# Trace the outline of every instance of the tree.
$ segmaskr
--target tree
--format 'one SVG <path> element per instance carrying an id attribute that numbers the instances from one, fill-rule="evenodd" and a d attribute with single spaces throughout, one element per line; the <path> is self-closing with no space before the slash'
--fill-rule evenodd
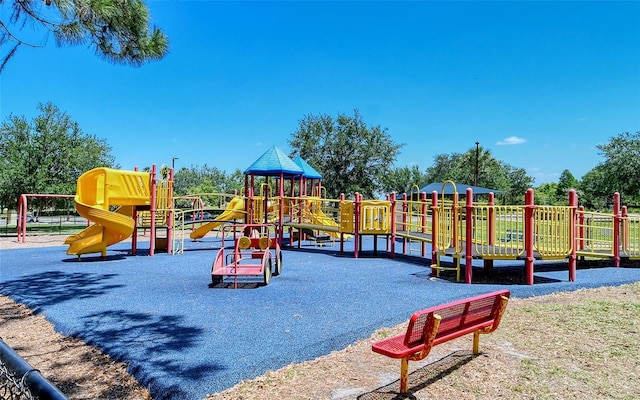
<path id="1" fill-rule="evenodd" d="M 24 193 L 74 194 L 77 180 L 82 173 L 93 168 L 101 166 L 112 167 L 115 159 L 110 154 L 111 148 L 104 140 L 83 132 L 77 123 L 51 103 L 37 105 L 41 113 L 30 123 L 26 118 L 11 115 L 0 125 L 0 157 L 2 169 L 0 175 L 0 204 L 4 207 L 12 207 L 17 204 L 19 196 Z"/>
<path id="2" fill-rule="evenodd" d="M 521 204 L 524 200 L 524 193 L 533 183 L 534 179 L 526 174 L 524 169 L 509 165 L 494 158 L 489 150 L 480 146 L 471 148 L 465 153 L 440 154 L 435 156 L 433 165 L 426 169 L 426 183 L 441 182 L 448 180 L 469 185 L 474 185 L 476 176 L 476 163 L 477 165 L 477 185 L 499 191 L 496 195 L 504 204 Z"/>
<path id="3" fill-rule="evenodd" d="M 174 181 L 174 191 L 177 196 L 181 195 L 211 193 L 226 193 L 230 194 L 236 191 L 241 191 L 244 186 L 244 176 L 238 168 L 230 174 L 205 164 L 204 166 L 193 166 L 190 168 L 182 168 L 175 172 Z"/>
<path id="4" fill-rule="evenodd" d="M 328 197 L 336 198 L 342 193 L 349 195 L 359 191 L 365 198 L 374 198 L 383 191 L 385 177 L 389 172 L 402 145 L 396 144 L 387 133 L 387 129 L 379 126 L 366 126 L 357 109 L 352 116 L 341 114 L 335 119 L 327 115 L 308 115 L 301 119 L 297 131 L 293 133 L 289 142 L 292 149 L 292 157 L 299 155 L 323 175 L 323 181 Z"/>
<path id="5" fill-rule="evenodd" d="M 568 194 L 571 189 L 577 190 L 579 183 L 577 179 L 573 176 L 569 170 L 566 169 L 561 173 L 556 191 L 556 201 L 561 204 L 567 204 Z"/>
<path id="6" fill-rule="evenodd" d="M 603 174 L 603 177 L 607 182 L 609 193 L 602 193 L 603 196 L 611 196 L 613 192 L 617 191 L 623 196 L 632 201 L 637 202 L 640 191 L 640 130 L 634 134 L 627 132 L 622 133 L 615 137 L 611 138 L 607 144 L 601 144 L 597 146 L 605 160 L 598 167 L 598 173 Z"/>
<path id="7" fill-rule="evenodd" d="M 588 209 L 599 210 L 604 210 L 612 201 L 614 190 L 611 182 L 607 177 L 607 172 L 604 165 L 600 164 L 585 174 L 582 178 L 580 185 L 581 191 L 584 195 L 579 198 L 580 203 Z"/>
<path id="8" fill-rule="evenodd" d="M 477 184 L 482 187 L 495 188 L 499 186 L 504 186 L 504 182 L 500 182 L 502 176 L 498 172 L 503 168 L 500 162 L 494 158 L 489 150 L 478 145 L 477 149 L 474 147 L 463 153 L 440 154 L 435 156 L 433 165 L 427 169 L 426 173 L 429 183 L 449 180 L 470 185 L 475 185 L 476 163 L 478 168 L 477 172 L 478 178 Z"/>
<path id="9" fill-rule="evenodd" d="M 544 183 L 539 186 L 535 188 L 535 203 L 541 205 L 556 205 L 557 201 L 556 199 L 557 197 L 558 183 L 552 182 L 550 183 Z"/>
<path id="10" fill-rule="evenodd" d="M 24 38 L 28 35 L 22 31 L 25 26 L 33 26 L 38 30 L 52 33 L 58 46 L 90 45 L 95 48 L 97 54 L 110 62 L 138 66 L 148 61 L 161 59 L 167 54 L 169 41 L 166 35 L 158 28 L 154 26 L 150 28 L 150 17 L 148 8 L 142 0 L 103 0 L 97 1 L 75 0 L 6 0 L 11 11 L 6 19 L 4 12 L 0 24 L 0 47 L 5 53 L 0 63 L 0 74 L 9 60 L 21 46 L 40 47 Z"/>
<path id="11" fill-rule="evenodd" d="M 503 184 L 498 184 L 500 188 L 505 188 L 503 192 L 498 194 L 498 197 L 502 200 L 504 204 L 523 204 L 526 190 L 532 187 L 535 179 L 526 174 L 526 170 L 522 168 L 512 166 L 505 163 L 501 162 L 501 170 L 504 172 L 506 180 Z"/>
<path id="12" fill-rule="evenodd" d="M 417 185 L 419 186 L 426 183 L 425 173 L 420 172 L 418 165 L 414 165 L 410 167 L 406 166 L 404 167 L 391 169 L 388 174 L 383 177 L 382 181 L 383 187 L 383 192 L 388 193 L 395 192 L 400 194 L 403 193 L 409 193 L 413 185 Z"/>

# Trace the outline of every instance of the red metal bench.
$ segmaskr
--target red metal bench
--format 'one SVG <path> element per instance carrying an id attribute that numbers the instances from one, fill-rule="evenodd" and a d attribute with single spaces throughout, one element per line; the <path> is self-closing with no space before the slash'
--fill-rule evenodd
<path id="1" fill-rule="evenodd" d="M 415 361 L 424 359 L 429 353 L 432 347 L 467 334 L 473 333 L 473 355 L 479 354 L 479 335 L 491 333 L 497 329 L 511 293 L 507 290 L 501 290 L 417 311 L 410 318 L 406 333 L 381 340 L 372 344 L 372 351 L 392 358 L 401 359 L 400 384 L 400 393 L 407 393 L 408 364 L 410 360 Z"/>

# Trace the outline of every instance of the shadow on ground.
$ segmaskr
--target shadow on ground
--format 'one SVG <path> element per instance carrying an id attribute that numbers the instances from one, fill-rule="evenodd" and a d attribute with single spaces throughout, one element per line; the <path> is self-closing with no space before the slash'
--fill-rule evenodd
<path id="1" fill-rule="evenodd" d="M 103 295 L 112 290 L 122 287 L 124 285 L 109 283 L 117 274 L 79 273 L 70 273 L 59 271 L 51 271 L 29 275 L 23 278 L 3 282 L 1 294 L 9 296 L 37 312 L 43 307 L 59 304 L 71 300 L 92 298 Z"/>
<path id="2" fill-rule="evenodd" d="M 408 392 L 404 394 L 399 392 L 399 380 L 393 382 L 370 392 L 362 394 L 356 398 L 359 400 L 404 400 L 417 399 L 414 393 L 418 392 L 427 388 L 432 384 L 448 375 L 470 362 L 475 358 L 471 352 L 461 350 L 450 354 L 443 358 L 420 368 L 408 375 Z M 398 370 L 401 363 L 398 361 Z"/>

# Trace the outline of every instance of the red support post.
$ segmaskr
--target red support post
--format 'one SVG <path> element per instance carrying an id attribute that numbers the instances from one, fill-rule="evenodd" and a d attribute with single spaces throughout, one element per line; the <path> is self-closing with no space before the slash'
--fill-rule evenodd
<path id="1" fill-rule="evenodd" d="M 340 254 L 343 254 L 344 252 L 344 231 L 343 233 L 341 228 L 340 231 Z M 341 193 L 339 198 L 340 202 L 340 204 L 343 204 L 345 200 L 345 196 L 344 193 Z M 341 208 L 339 205 L 339 209 L 341 213 Z"/>
<path id="2" fill-rule="evenodd" d="M 404 193 L 402 197 L 402 210 L 401 217 L 402 215 L 401 224 L 401 230 L 403 231 L 407 231 L 407 225 L 408 203 L 408 198 L 407 193 Z M 407 240 L 405 236 L 403 239 L 403 244 L 402 253 L 405 254 L 407 253 Z"/>
<path id="3" fill-rule="evenodd" d="M 433 265 L 437 263 L 438 240 L 439 230 L 439 217 L 438 196 L 437 191 L 432 191 L 431 197 L 432 201 L 432 230 L 431 228 L 432 236 L 432 247 L 431 264 Z M 436 274 L 438 272 L 432 268 L 432 274 Z"/>
<path id="4" fill-rule="evenodd" d="M 391 259 L 395 258 L 395 252 L 396 230 L 396 220 L 395 216 L 396 206 L 396 193 L 392 192 L 389 197 L 391 214 L 390 212 L 390 228 L 391 232 L 390 241 L 390 247 Z"/>
<path id="5" fill-rule="evenodd" d="M 169 178 L 167 193 L 168 198 L 167 203 L 170 207 L 167 216 L 167 253 L 172 254 L 173 229 L 174 221 L 174 184 L 174 170 L 175 169 L 171 168 Z"/>
<path id="6" fill-rule="evenodd" d="M 151 197 L 150 202 L 150 213 L 151 217 L 150 224 L 150 242 L 149 255 L 153 257 L 155 253 L 156 229 L 156 224 L 157 202 L 157 194 L 156 165 L 153 163 L 152 168 L 150 175 L 150 192 Z"/>
<path id="7" fill-rule="evenodd" d="M 569 263 L 568 267 L 569 271 L 569 281 L 575 282 L 576 278 L 577 260 L 576 254 L 577 250 L 576 219 L 577 221 L 576 214 L 578 203 L 578 199 L 576 191 L 574 189 L 570 189 L 568 197 L 569 206 L 571 209 L 572 214 L 571 221 L 570 239 L 571 248 L 571 252 L 569 256 Z"/>
<path id="8" fill-rule="evenodd" d="M 534 249 L 533 245 L 534 227 L 534 211 L 535 207 L 534 200 L 534 190 L 530 187 L 525 194 L 525 208 L 524 210 L 525 214 L 524 219 L 525 259 L 525 265 L 526 283 L 529 285 L 533 285 L 534 281 L 534 257 L 533 253 Z"/>
<path id="9" fill-rule="evenodd" d="M 423 234 L 426 233 L 427 217 L 427 199 L 426 192 L 420 192 L 421 208 L 421 231 Z M 421 243 L 421 257 L 426 257 L 426 241 L 423 240 Z"/>
<path id="10" fill-rule="evenodd" d="M 17 214 L 16 219 L 17 217 L 17 227 L 18 243 L 25 243 L 26 237 L 26 219 L 28 210 L 27 203 L 27 196 L 23 193 L 19 198 Z"/>
<path id="11" fill-rule="evenodd" d="M 621 209 L 622 224 L 621 239 L 622 246 L 622 250 L 626 252 L 630 249 L 630 233 L 627 206 L 622 206 Z"/>
<path id="12" fill-rule="evenodd" d="M 619 267 L 621 259 L 620 256 L 620 234 L 621 224 L 620 201 L 620 196 L 619 192 L 615 192 L 613 198 L 614 202 L 613 206 L 614 218 L 613 246 L 614 259 L 614 263 L 615 267 Z"/>
<path id="13" fill-rule="evenodd" d="M 488 195 L 488 208 L 487 221 L 486 226 L 488 230 L 487 234 L 488 236 L 488 245 L 495 245 L 495 211 L 494 207 L 495 203 L 494 193 L 490 192 Z M 487 272 L 493 270 L 493 259 L 485 259 L 483 263 L 484 269 Z"/>
<path id="14" fill-rule="evenodd" d="M 495 202 L 494 193 L 490 192 L 488 196 L 488 219 L 487 223 L 488 235 L 488 243 L 491 245 L 495 244 L 495 210 L 493 206 L 495 206 Z"/>
<path id="15" fill-rule="evenodd" d="M 134 227 L 131 240 L 131 254 L 136 256 L 137 248 L 138 225 L 138 212 L 135 206 L 133 208 L 132 214 L 132 218 L 134 221 Z M 134 167 L 134 171 L 138 172 L 139 171 L 138 166 Z"/>
<path id="16" fill-rule="evenodd" d="M 585 242 L 584 240 L 585 236 L 585 227 L 584 225 L 585 223 L 584 206 L 580 206 L 579 209 L 580 211 L 578 220 L 579 226 L 579 241 L 578 245 L 580 250 L 584 250 Z"/>
<path id="17" fill-rule="evenodd" d="M 453 196 L 452 211 L 451 213 L 452 217 L 451 223 L 452 223 L 452 244 L 457 253 L 458 250 L 459 239 L 458 230 L 459 229 L 458 222 L 458 204 L 459 197 L 457 192 L 454 192 Z M 460 261 L 455 261 L 458 262 Z"/>
<path id="18" fill-rule="evenodd" d="M 465 225 L 465 281 L 468 285 L 472 283 L 473 265 L 473 214 L 474 210 L 473 201 L 473 192 L 471 188 L 466 188 Z"/>
<path id="19" fill-rule="evenodd" d="M 361 196 L 358 192 L 355 193 L 354 210 L 354 258 L 358 258 L 359 254 L 360 244 L 360 237 L 359 233 L 360 221 Z"/>
<path id="20" fill-rule="evenodd" d="M 281 174 L 279 187 L 278 200 L 278 223 L 276 235 L 279 246 L 282 246 L 283 242 L 283 231 L 284 227 L 283 223 L 284 215 L 284 200 L 285 202 L 284 193 L 284 176 L 282 172 Z M 304 180 L 302 176 L 300 176 L 300 180 Z M 293 179 L 290 184 L 293 185 Z M 265 218 L 268 220 L 266 216 L 266 211 L 265 214 Z"/>

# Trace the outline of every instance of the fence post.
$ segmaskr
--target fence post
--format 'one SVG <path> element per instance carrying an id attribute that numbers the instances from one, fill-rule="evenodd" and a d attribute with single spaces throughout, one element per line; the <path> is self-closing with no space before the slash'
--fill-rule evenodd
<path id="1" fill-rule="evenodd" d="M 524 220 L 525 230 L 525 265 L 526 283 L 529 285 L 533 285 L 534 281 L 534 259 L 533 250 L 534 222 L 534 210 L 535 206 L 534 201 L 534 189 L 528 188 L 525 194 L 525 222 Z"/>
<path id="2" fill-rule="evenodd" d="M 344 232 L 341 225 L 339 232 L 340 230 L 340 254 L 344 254 Z M 339 197 L 339 212 L 342 214 L 342 204 L 345 202 L 345 194 L 341 193 Z M 342 215 L 341 216 L 340 224 L 342 225 Z"/>
<path id="3" fill-rule="evenodd" d="M 354 257 L 358 258 L 359 254 L 360 244 L 361 237 L 359 233 L 360 229 L 360 213 L 361 209 L 362 197 L 358 192 L 355 193 L 354 210 Z"/>
<path id="4" fill-rule="evenodd" d="M 439 231 L 439 215 L 438 196 L 437 191 L 432 191 L 431 197 L 432 199 L 432 227 L 431 231 L 432 235 L 432 249 L 431 264 L 434 265 L 437 263 L 438 239 Z M 432 274 L 436 274 L 437 270 L 432 267 Z"/>
<path id="5" fill-rule="evenodd" d="M 621 226 L 620 203 L 620 196 L 619 192 L 615 192 L 613 198 L 614 202 L 613 206 L 614 220 L 613 245 L 614 263 L 615 267 L 620 267 L 620 232 Z"/>
<path id="6" fill-rule="evenodd" d="M 408 231 L 407 224 L 408 202 L 408 198 L 407 193 L 404 193 L 402 197 L 402 211 L 401 215 L 402 217 L 401 230 L 404 231 Z M 406 236 L 404 237 L 403 238 L 403 242 L 402 253 L 405 254 L 407 253 L 407 240 Z"/>
<path id="7" fill-rule="evenodd" d="M 486 226 L 488 230 L 488 245 L 495 245 L 495 211 L 494 207 L 495 203 L 494 193 L 490 192 L 488 195 L 488 209 Z M 493 259 L 484 259 L 483 263 L 485 272 L 490 272 L 493 268 Z"/>
<path id="8" fill-rule="evenodd" d="M 579 238 L 578 247 L 580 250 L 584 250 L 585 246 L 585 217 L 584 210 L 585 210 L 584 206 L 580 206 L 579 209 L 580 213 L 578 214 L 579 234 Z M 584 259 L 584 256 L 582 256 L 581 259 Z"/>
<path id="9" fill-rule="evenodd" d="M 621 206 L 622 227 L 621 236 L 622 246 L 622 252 L 628 252 L 630 247 L 630 230 L 629 223 L 627 206 Z"/>
<path id="10" fill-rule="evenodd" d="M 174 210 L 174 192 L 173 188 L 174 178 L 174 170 L 175 169 L 171 168 L 169 176 L 169 180 L 167 182 L 167 190 L 166 194 L 167 198 L 166 203 L 168 205 L 167 218 L 166 222 L 167 226 L 167 253 L 172 255 L 173 251 L 173 247 L 172 243 L 174 235 L 173 231 L 174 227 L 174 221 L 175 217 Z"/>
<path id="11" fill-rule="evenodd" d="M 395 258 L 395 252 L 396 230 L 396 220 L 395 216 L 396 208 L 396 193 L 392 192 L 389 197 L 390 205 L 390 226 L 391 234 L 390 247 L 391 259 Z"/>
<path id="12" fill-rule="evenodd" d="M 465 223 L 466 221 L 465 244 L 465 281 L 468 285 L 472 283 L 472 272 L 473 264 L 472 266 L 473 256 L 473 212 L 474 208 L 473 203 L 473 192 L 471 188 L 467 188 L 466 191 Z"/>
<path id="13" fill-rule="evenodd" d="M 18 243 L 25 243 L 26 239 L 26 219 L 28 207 L 27 206 L 27 198 L 25 194 L 22 194 L 19 198 L 18 208 L 17 215 L 17 225 Z"/>
<path id="14" fill-rule="evenodd" d="M 577 260 L 576 256 L 577 248 L 576 250 L 577 245 L 576 234 L 577 229 L 576 225 L 577 217 L 576 219 L 578 200 L 576 190 L 572 189 L 569 192 L 569 196 L 568 200 L 571 211 L 571 228 L 569 238 L 571 246 L 571 252 L 569 256 L 569 281 L 575 282 L 576 278 L 576 268 Z"/>

